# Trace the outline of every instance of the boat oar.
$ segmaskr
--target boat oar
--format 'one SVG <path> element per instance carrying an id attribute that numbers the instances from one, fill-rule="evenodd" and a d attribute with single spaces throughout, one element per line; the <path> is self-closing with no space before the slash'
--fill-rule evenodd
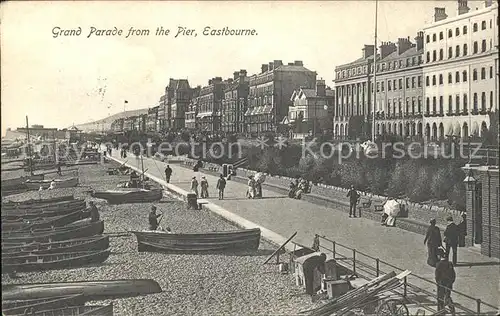
<path id="1" fill-rule="evenodd" d="M 103 235 L 111 237 L 123 237 L 130 236 L 130 233 L 126 231 L 122 232 L 117 232 L 103 233 Z"/>

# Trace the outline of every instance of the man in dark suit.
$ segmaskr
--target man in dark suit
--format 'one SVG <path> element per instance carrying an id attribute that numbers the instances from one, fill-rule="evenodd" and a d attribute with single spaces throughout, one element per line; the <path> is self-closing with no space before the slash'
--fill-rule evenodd
<path id="1" fill-rule="evenodd" d="M 443 310 L 446 304 L 446 298 L 450 296 L 452 288 L 456 278 L 456 275 L 453 264 L 449 262 L 447 256 L 440 250 L 437 255 L 441 256 L 441 260 L 436 264 L 435 278 L 437 285 L 437 297 L 438 311 Z"/>
<path id="2" fill-rule="evenodd" d="M 460 232 L 458 227 L 454 222 L 452 217 L 451 216 L 447 218 L 447 220 L 448 224 L 444 232 L 444 241 L 446 245 L 446 255 L 445 253 L 446 258 L 449 258 L 450 251 L 452 248 L 453 252 L 452 262 L 455 266 L 457 263 L 457 249 L 459 237 Z"/>
<path id="3" fill-rule="evenodd" d="M 347 196 L 348 197 L 350 198 L 350 206 L 349 217 L 354 216 L 352 217 L 356 217 L 356 206 L 358 202 L 360 196 L 358 192 L 354 189 L 354 186 L 351 186 L 350 190 L 348 191 Z"/>

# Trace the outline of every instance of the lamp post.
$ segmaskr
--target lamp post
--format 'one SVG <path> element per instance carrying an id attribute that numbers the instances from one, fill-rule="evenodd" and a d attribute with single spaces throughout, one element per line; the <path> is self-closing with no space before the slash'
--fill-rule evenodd
<path id="1" fill-rule="evenodd" d="M 467 218 L 470 218 L 471 220 L 467 222 L 467 230 L 471 232 L 471 241 L 474 245 L 475 235 L 476 216 L 475 213 L 475 196 L 476 184 L 477 180 L 473 176 L 472 169 L 468 169 L 468 173 L 463 181 L 465 185 L 467 192 L 471 193 L 466 195 L 470 197 L 470 205 L 466 200 L 466 205 L 471 207 L 467 207 L 467 212 L 470 208 L 470 214 L 467 214 Z"/>

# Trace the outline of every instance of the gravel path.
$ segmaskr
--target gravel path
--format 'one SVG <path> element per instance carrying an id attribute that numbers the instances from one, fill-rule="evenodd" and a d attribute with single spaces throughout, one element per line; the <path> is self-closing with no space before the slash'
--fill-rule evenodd
<path id="1" fill-rule="evenodd" d="M 292 275 L 280 275 L 277 265 L 266 265 L 262 264 L 275 248 L 262 240 L 258 252 L 245 252 L 231 255 L 217 254 L 187 255 L 151 253 L 138 253 L 135 236 L 113 237 L 110 243 L 112 253 L 107 261 L 100 265 L 82 268 L 33 273 L 20 274 L 18 279 L 12 281 L 6 276 L 2 275 L 2 284 L 32 282 L 48 282 L 96 279 L 151 278 L 157 281 L 163 289 L 162 293 L 138 297 L 113 300 L 116 315 L 292 315 L 302 310 L 309 309 L 321 303 L 311 303 L 310 297 L 304 294 L 304 290 L 296 286 Z M 169 227 L 175 232 L 204 232 L 216 230 L 233 230 L 237 228 L 207 211 L 199 210 L 187 210 L 184 203 L 165 196 L 157 205 L 159 211 L 165 214 L 161 224 Z M 147 215 L 152 203 L 109 205 L 104 200 L 95 200 L 105 224 L 105 232 L 121 232 L 129 230 L 141 230 L 147 227 Z M 82 187 L 75 190 L 75 196 L 90 199 L 87 192 L 91 187 L 95 189 L 108 189 L 115 188 L 117 183 L 128 180 L 128 176 L 108 176 L 102 166 L 80 166 L 80 182 Z"/>

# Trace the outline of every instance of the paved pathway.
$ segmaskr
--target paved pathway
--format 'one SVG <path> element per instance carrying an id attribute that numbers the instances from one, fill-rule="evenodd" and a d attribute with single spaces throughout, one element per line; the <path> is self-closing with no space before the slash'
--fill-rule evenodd
<path id="1" fill-rule="evenodd" d="M 346 213 L 331 208 L 319 206 L 305 201 L 290 199 L 286 196 L 263 188 L 263 199 L 251 200 L 245 198 L 246 184 L 228 180 L 224 200 L 220 201 L 216 198 L 217 194 L 215 189 L 217 177 L 199 172 L 195 172 L 178 164 L 170 164 L 173 174 L 170 183 L 183 189 L 189 191 L 191 178 L 196 175 L 199 181 L 203 174 L 209 182 L 209 200 L 231 212 L 280 234 L 286 238 L 298 230 L 298 236 L 293 240 L 311 247 L 314 234 L 319 234 L 396 266 L 411 270 L 414 274 L 434 280 L 434 269 L 426 264 L 426 248 L 423 243 L 423 236 L 402 229 L 385 227 L 374 221 L 364 218 L 350 219 Z M 499 260 L 483 256 L 476 250 L 459 247 L 457 275 L 454 289 L 500 307 Z M 144 158 L 144 169 L 148 169 L 147 173 L 163 179 L 166 164 L 149 158 Z M 427 290 L 435 292 L 435 287 L 412 278 L 408 280 L 422 286 Z M 454 296 L 455 301 L 475 310 L 475 303 L 469 300 L 458 299 Z M 141 168 L 139 159 L 129 155 L 126 160 L 132 165 Z M 357 258 L 362 261 L 369 260 L 358 255 Z M 390 268 L 381 266 L 382 270 L 389 272 Z M 119 158 L 118 152 L 114 151 L 114 157 Z"/>

